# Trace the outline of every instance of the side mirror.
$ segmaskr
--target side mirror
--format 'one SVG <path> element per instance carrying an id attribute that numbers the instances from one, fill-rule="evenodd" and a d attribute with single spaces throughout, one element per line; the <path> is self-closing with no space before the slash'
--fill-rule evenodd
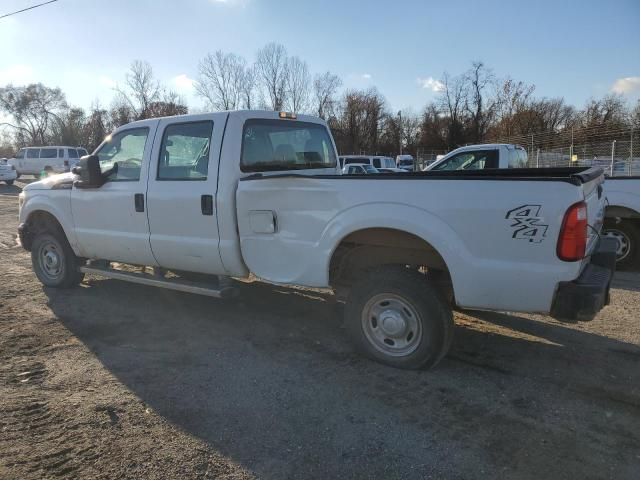
<path id="1" fill-rule="evenodd" d="M 101 172 L 99 162 L 99 157 L 96 155 L 88 155 L 81 158 L 78 166 L 74 167 L 73 173 L 79 175 L 80 179 L 74 184 L 79 188 L 97 188 L 101 186 L 105 183 L 105 177 Z"/>

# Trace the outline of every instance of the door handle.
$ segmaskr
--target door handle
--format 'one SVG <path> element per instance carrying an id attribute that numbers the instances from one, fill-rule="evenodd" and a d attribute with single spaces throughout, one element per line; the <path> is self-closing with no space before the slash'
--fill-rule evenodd
<path id="1" fill-rule="evenodd" d="M 140 193 L 138 193 L 134 195 L 135 212 L 144 212 L 144 194 Z"/>
<path id="2" fill-rule="evenodd" d="M 201 211 L 203 215 L 212 216 L 213 214 L 213 196 L 211 195 L 201 195 Z"/>

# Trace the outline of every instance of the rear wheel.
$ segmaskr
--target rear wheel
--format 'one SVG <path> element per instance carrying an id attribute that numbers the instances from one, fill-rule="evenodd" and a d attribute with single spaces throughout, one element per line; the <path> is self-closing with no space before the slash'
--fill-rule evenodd
<path id="1" fill-rule="evenodd" d="M 610 238 L 614 238 L 618 243 L 616 254 L 616 264 L 617 268 L 626 268 L 638 265 L 640 234 L 640 230 L 637 225 L 627 219 L 620 219 L 617 221 L 614 219 L 608 219 L 604 224 L 602 236 Z"/>
<path id="2" fill-rule="evenodd" d="M 31 253 L 33 269 L 41 283 L 48 287 L 61 288 L 70 288 L 80 283 L 84 276 L 79 270 L 79 262 L 63 234 L 59 232 L 44 231 L 36 234 L 31 247 Z"/>
<path id="3" fill-rule="evenodd" d="M 427 368 L 436 365 L 448 351 L 452 342 L 454 326 L 451 309 L 437 288 L 422 273 L 400 266 L 383 266 L 361 272 L 361 279 L 352 286 L 345 310 L 346 323 L 351 339 L 361 352 L 372 359 L 393 367 L 409 369 Z"/>
<path id="4" fill-rule="evenodd" d="M 5 183 L 10 186 L 13 185 L 14 181 L 15 180 L 6 180 Z"/>

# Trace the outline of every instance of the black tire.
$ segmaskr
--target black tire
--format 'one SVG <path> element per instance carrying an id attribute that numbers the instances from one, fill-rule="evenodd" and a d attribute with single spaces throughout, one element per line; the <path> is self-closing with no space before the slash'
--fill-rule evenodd
<path id="1" fill-rule="evenodd" d="M 76 286 L 82 281 L 84 274 L 79 271 L 79 263 L 63 232 L 45 230 L 36 234 L 31 247 L 31 253 L 33 269 L 36 275 L 42 284 L 48 287 L 59 288 L 70 288 Z"/>
<path id="2" fill-rule="evenodd" d="M 638 267 L 640 263 L 640 229 L 636 223 L 628 219 L 620 219 L 620 222 L 615 219 L 606 219 L 603 228 L 603 236 L 615 238 L 619 241 L 619 246 L 617 254 L 616 269 L 628 269 L 634 267 Z"/>
<path id="3" fill-rule="evenodd" d="M 437 287 L 418 271 L 399 266 L 382 266 L 360 272 L 358 281 L 352 286 L 345 308 L 345 323 L 351 339 L 359 351 L 368 357 L 379 362 L 393 367 L 407 369 L 416 369 L 433 367 L 446 355 L 452 343 L 454 328 L 452 310 Z M 388 328 L 383 328 L 386 322 Z"/>
<path id="4" fill-rule="evenodd" d="M 6 180 L 5 183 L 10 186 L 14 184 L 14 180 Z"/>

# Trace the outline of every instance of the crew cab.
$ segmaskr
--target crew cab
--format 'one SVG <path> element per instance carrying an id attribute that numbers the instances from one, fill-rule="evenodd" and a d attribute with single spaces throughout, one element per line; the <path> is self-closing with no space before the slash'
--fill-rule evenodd
<path id="1" fill-rule="evenodd" d="M 616 256 L 619 268 L 632 267 L 636 268 L 640 267 L 640 176 L 616 176 L 607 178 L 604 184 L 604 189 L 607 199 L 603 232 L 603 236 L 615 239 L 617 243 Z M 452 151 L 441 159 L 426 167 L 427 171 L 462 170 L 521 168 L 526 167 L 528 163 L 527 151 L 521 146 L 509 144 L 484 144 L 465 146 Z M 626 166 L 619 162 L 621 172 L 626 171 Z M 608 166 L 608 160 L 602 164 Z M 605 172 L 610 171 L 607 167 Z"/>
<path id="2" fill-rule="evenodd" d="M 236 291 L 230 278 L 254 276 L 271 283 L 333 289 L 345 306 L 345 326 L 358 349 L 375 360 L 400 368 L 432 367 L 447 353 L 453 336 L 452 307 L 549 313 L 562 320 L 591 320 L 606 303 L 614 264 L 609 242 L 597 240 L 604 206 L 601 185 L 604 177 L 601 169 L 558 169 L 366 175 L 340 175 L 334 141 L 323 119 L 283 112 L 233 111 L 142 120 L 119 127 L 72 172 L 28 184 L 20 195 L 20 242 L 30 252 L 36 276 L 48 287 L 71 287 L 80 283 L 85 273 L 218 297 L 232 296 Z M 153 274 L 125 268 L 122 264 L 151 267 Z"/>

